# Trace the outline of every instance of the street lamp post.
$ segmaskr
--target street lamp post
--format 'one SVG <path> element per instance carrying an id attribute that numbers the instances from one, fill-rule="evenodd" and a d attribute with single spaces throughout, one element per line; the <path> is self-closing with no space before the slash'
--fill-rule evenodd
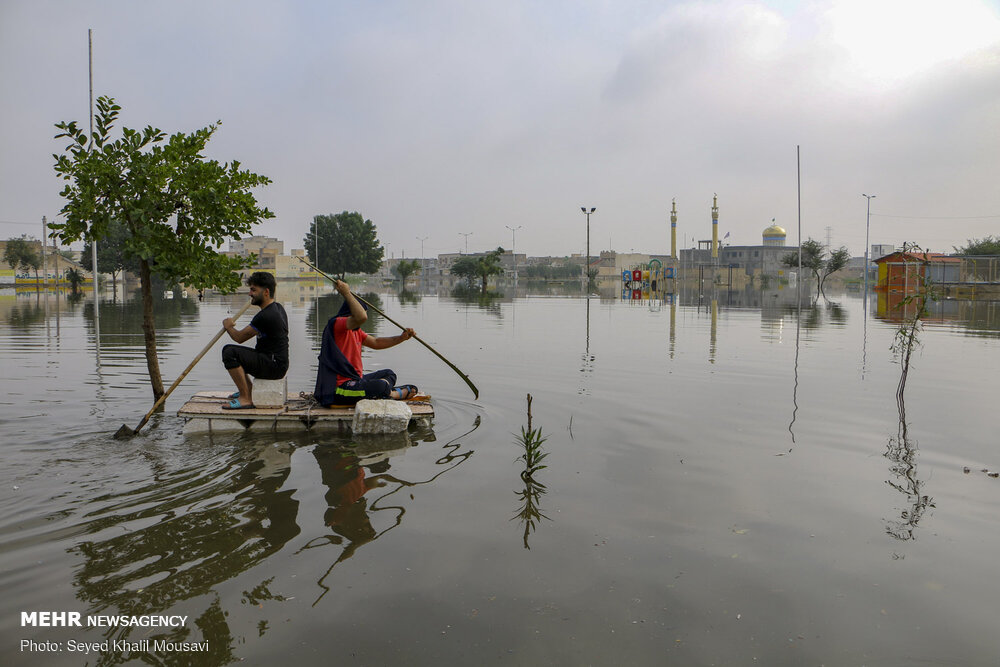
<path id="1" fill-rule="evenodd" d="M 415 237 L 420 241 L 421 245 L 421 285 L 424 286 L 426 285 L 425 280 L 425 271 L 424 248 L 424 242 L 428 237 Z"/>
<path id="2" fill-rule="evenodd" d="M 590 215 L 596 211 L 596 207 L 591 207 L 589 212 L 586 207 L 581 207 L 581 211 L 586 215 L 587 221 L 587 238 L 586 251 L 587 255 L 585 271 L 587 277 L 588 285 L 589 287 L 590 279 L 589 271 L 590 263 Z"/>
<path id="3" fill-rule="evenodd" d="M 876 195 L 868 195 L 863 193 L 862 196 L 866 198 L 867 202 L 866 227 L 865 258 L 864 266 L 865 272 L 865 280 L 864 284 L 865 296 L 865 303 L 867 308 L 867 300 L 869 284 L 869 255 L 870 249 L 869 240 L 870 218 L 870 201 L 872 198 L 876 198 Z"/>
<path id="4" fill-rule="evenodd" d="M 514 281 L 516 287 L 518 274 L 517 273 L 516 250 L 516 231 L 523 228 L 522 224 L 516 227 L 512 227 L 508 225 L 504 225 L 507 229 L 511 230 L 512 234 L 512 251 L 514 270 Z"/>

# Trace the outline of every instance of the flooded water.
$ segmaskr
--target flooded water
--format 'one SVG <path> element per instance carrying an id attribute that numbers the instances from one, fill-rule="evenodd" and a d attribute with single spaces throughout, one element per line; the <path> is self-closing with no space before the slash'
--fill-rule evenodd
<path id="1" fill-rule="evenodd" d="M 123 441 L 111 437 L 123 423 L 134 427 L 153 403 L 145 370 L 138 301 L 101 302 L 98 354 L 93 303 L 27 294 L 0 298 L 0 352 L 5 388 L 0 408 L 3 460 L 0 490 L 1 663 L 35 665 L 183 664 L 424 665 L 499 663 L 517 665 L 986 665 L 999 660 L 996 562 L 1000 542 L 1000 461 L 996 424 L 1000 318 L 995 302 L 936 302 L 914 358 L 901 407 L 895 398 L 900 369 L 890 349 L 899 321 L 872 297 L 870 314 L 857 294 L 797 310 L 795 296 L 786 291 L 685 294 L 672 303 L 545 295 L 467 302 L 443 296 L 380 294 L 380 305 L 471 376 L 482 394 L 478 402 L 458 376 L 416 342 L 367 355 L 366 370 L 387 366 L 434 397 L 434 424 L 391 440 L 361 440 L 320 432 L 185 437 L 176 410 L 194 391 L 231 388 L 216 348 L 200 363 L 138 437 Z M 164 300 L 156 304 L 160 359 L 167 383 L 185 367 L 245 297 Z M 338 305 L 334 296 L 285 285 L 277 293 L 288 311 L 292 346 L 290 389 L 312 391 L 319 330 Z M 526 482 L 517 438 L 528 423 L 527 394 L 533 395 L 532 427 L 542 429 L 547 466 Z M 87 619 L 120 616 L 182 616 L 173 627 L 87 627 Z M 22 627 L 22 611 L 80 612 L 83 627 Z M 373 317 L 372 332 L 392 336 L 393 325 Z"/>

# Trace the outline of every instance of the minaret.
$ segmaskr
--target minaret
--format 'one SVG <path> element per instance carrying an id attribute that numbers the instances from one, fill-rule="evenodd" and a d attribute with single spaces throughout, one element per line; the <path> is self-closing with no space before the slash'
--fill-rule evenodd
<path id="1" fill-rule="evenodd" d="M 676 237 L 677 225 L 677 213 L 675 200 L 672 200 L 672 207 L 670 219 L 671 223 L 671 258 L 675 260 L 677 259 Z"/>
<path id="2" fill-rule="evenodd" d="M 717 204 L 717 194 L 713 194 L 712 219 L 712 249 L 711 256 L 714 260 L 718 260 L 718 218 L 719 210 Z"/>

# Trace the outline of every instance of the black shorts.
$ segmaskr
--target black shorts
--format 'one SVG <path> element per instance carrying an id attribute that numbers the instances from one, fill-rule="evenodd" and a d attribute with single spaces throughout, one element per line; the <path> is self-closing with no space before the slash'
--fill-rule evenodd
<path id="1" fill-rule="evenodd" d="M 272 355 L 261 353 L 254 349 L 246 346 L 234 344 L 229 344 L 222 347 L 222 358 L 225 369 L 232 369 L 240 367 L 248 374 L 256 378 L 265 379 L 280 379 L 284 377 L 288 369 L 288 361 L 277 359 Z"/>

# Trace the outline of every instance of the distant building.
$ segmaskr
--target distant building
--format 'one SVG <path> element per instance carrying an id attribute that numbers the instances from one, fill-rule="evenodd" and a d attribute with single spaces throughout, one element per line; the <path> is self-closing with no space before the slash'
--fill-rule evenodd
<path id="1" fill-rule="evenodd" d="M 957 283 L 963 282 L 963 258 L 936 253 L 923 253 L 895 252 L 874 260 L 879 270 L 875 289 L 882 290 L 908 292 L 919 290 L 925 277 L 935 284 Z"/>
<path id="2" fill-rule="evenodd" d="M 229 250 L 222 254 L 245 257 L 255 253 L 257 257 L 257 263 L 240 272 L 241 276 L 245 276 L 255 271 L 266 271 L 278 276 L 278 258 L 283 255 L 283 241 L 276 238 L 263 236 L 252 236 L 230 242 Z"/>
<path id="3" fill-rule="evenodd" d="M 897 250 L 893 244 L 873 244 L 871 247 L 871 251 L 869 256 L 871 260 L 877 259 L 893 253 Z"/>
<path id="4" fill-rule="evenodd" d="M 797 252 L 797 246 L 786 247 L 786 231 L 778 225 L 772 224 L 762 231 L 762 245 L 739 246 L 733 245 L 721 245 L 719 250 L 718 267 L 742 269 L 747 275 L 768 275 L 775 276 L 785 274 L 789 269 L 782 264 L 782 259 L 791 252 Z M 711 254 L 711 241 L 698 248 L 684 249 L 680 251 L 680 270 L 701 266 L 710 266 L 714 264 Z"/>
<path id="5" fill-rule="evenodd" d="M 598 270 L 597 279 L 601 284 L 610 284 L 617 286 L 621 279 L 624 270 L 631 270 L 637 266 L 645 266 L 651 261 L 651 255 L 642 253 L 619 253 L 613 251 L 600 251 L 598 266 L 592 267 Z"/>
<path id="6" fill-rule="evenodd" d="M 277 279 L 285 279 L 315 278 L 320 276 L 296 257 L 308 258 L 304 249 L 292 249 L 290 255 L 277 255 L 275 259 L 274 274 Z"/>
<path id="7" fill-rule="evenodd" d="M 72 269 L 84 274 L 89 274 L 78 261 L 79 253 L 72 253 L 74 258 L 68 258 L 56 252 L 47 246 L 45 251 L 44 266 L 40 266 L 37 273 L 39 281 L 46 282 L 52 281 L 67 282 L 66 273 Z M 10 266 L 2 260 L 8 241 L 0 241 L 0 284 L 14 285 L 17 279 L 35 281 L 35 271 L 20 272 L 17 267 Z M 37 240 L 29 239 L 28 243 L 41 260 L 41 243 Z"/>
<path id="8" fill-rule="evenodd" d="M 228 251 L 236 255 L 245 256 L 253 253 L 260 254 L 265 253 L 277 255 L 283 254 L 284 242 L 276 238 L 263 236 L 252 236 L 230 242 Z"/>

